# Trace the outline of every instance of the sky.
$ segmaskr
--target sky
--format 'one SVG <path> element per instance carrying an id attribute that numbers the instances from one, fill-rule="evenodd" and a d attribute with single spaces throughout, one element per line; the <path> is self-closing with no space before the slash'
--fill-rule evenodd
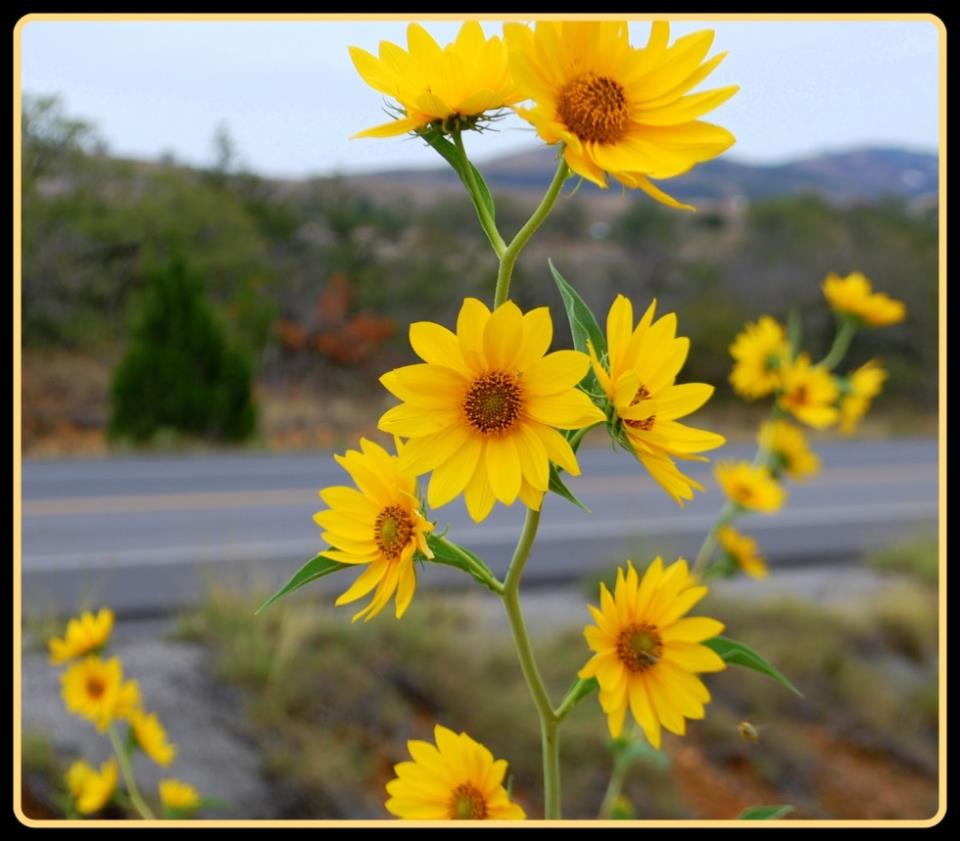
<path id="1" fill-rule="evenodd" d="M 334 22 L 313 20 L 262 22 L 29 21 L 22 31 L 22 90 L 34 94 L 61 94 L 69 114 L 91 120 L 115 154 L 151 158 L 167 153 L 186 163 L 205 164 L 213 160 L 212 139 L 219 124 L 227 126 L 245 166 L 267 176 L 287 177 L 435 166 L 438 159 L 414 138 L 348 140 L 353 132 L 385 121 L 382 95 L 366 86 L 352 66 L 347 47 L 354 44 L 375 53 L 381 39 L 405 44 L 406 23 L 387 21 Z M 742 90 L 706 118 L 730 129 L 738 139 L 728 156 L 755 163 L 774 163 L 828 150 L 838 151 L 868 144 L 936 152 L 939 132 L 938 84 L 939 30 L 929 21 L 683 21 L 672 23 L 673 36 L 708 27 L 717 32 L 712 53 L 729 50 L 729 55 L 698 90 L 736 82 Z M 498 124 L 499 132 L 468 137 L 468 152 L 478 161 L 533 147 L 538 141 L 528 124 L 513 116 Z M 453 39 L 458 22 L 431 21 L 423 23 L 441 44 Z M 631 22 L 631 44 L 645 44 L 649 22 Z M 498 34 L 500 23 L 485 20 L 487 34 Z"/>

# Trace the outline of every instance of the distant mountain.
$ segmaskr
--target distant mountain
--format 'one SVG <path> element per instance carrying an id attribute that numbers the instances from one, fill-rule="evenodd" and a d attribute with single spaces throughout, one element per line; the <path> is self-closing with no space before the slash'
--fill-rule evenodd
<path id="1" fill-rule="evenodd" d="M 890 195 L 913 199 L 935 199 L 938 189 L 938 158 L 934 154 L 914 152 L 896 148 L 862 148 L 844 152 L 832 152 L 775 165 L 750 164 L 723 157 L 697 166 L 690 173 L 664 182 L 670 194 L 687 201 L 723 201 L 742 196 L 750 200 L 806 193 L 816 193 L 831 201 L 842 203 L 855 200 L 873 200 Z M 516 192 L 542 191 L 551 178 L 555 165 L 555 151 L 547 146 L 498 158 L 479 166 L 491 188 Z M 349 180 L 360 182 L 368 181 L 416 184 L 419 190 L 455 186 L 457 177 L 446 167 L 428 170 L 394 170 L 353 177 Z M 585 182 L 583 189 L 598 190 Z"/>

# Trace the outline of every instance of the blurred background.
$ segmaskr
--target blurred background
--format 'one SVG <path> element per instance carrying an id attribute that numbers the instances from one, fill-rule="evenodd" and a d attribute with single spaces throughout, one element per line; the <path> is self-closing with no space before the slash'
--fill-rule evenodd
<path id="1" fill-rule="evenodd" d="M 82 608 L 110 605 L 120 616 L 115 646 L 181 749 L 178 775 L 234 806 L 211 817 L 383 817 L 383 787 L 408 738 L 426 736 L 435 721 L 466 730 L 511 762 L 518 798 L 536 816 L 538 737 L 498 604 L 449 570 L 424 569 L 414 606 L 401 624 L 387 614 L 359 629 L 331 600 L 347 583 L 330 579 L 254 619 L 254 607 L 319 549 L 316 490 L 344 480 L 329 454 L 355 445 L 392 403 L 376 379 L 385 369 L 414 361 L 405 332 L 411 320 L 453 322 L 463 296 L 489 298 L 496 266 L 457 177 L 416 138 L 348 141 L 351 133 L 383 121 L 382 100 L 355 75 L 346 48 L 404 41 L 405 24 L 389 22 L 180 23 L 31 21 L 21 31 L 23 577 L 25 810 L 52 817 L 68 758 L 107 756 L 94 730 L 63 712 L 56 673 L 45 662 L 46 639 Z M 732 817 L 755 803 L 793 803 L 800 818 L 926 818 L 937 806 L 937 523 L 939 31 L 929 22 L 683 22 L 673 34 L 714 27 L 716 51 L 731 51 L 708 85 L 741 84 L 741 92 L 710 116 L 739 138 L 729 154 L 663 186 L 699 211 L 685 215 L 615 187 L 569 189 L 518 264 L 513 286 L 519 306 L 550 305 L 558 347 L 568 343 L 563 310 L 545 262 L 549 256 L 599 314 L 618 292 L 677 314 L 692 351 L 680 378 L 718 386 L 696 422 L 729 437 L 713 458 L 748 457 L 767 406 L 744 405 L 729 388 L 729 345 L 745 321 L 795 310 L 802 317 L 805 347 L 818 359 L 831 344 L 833 320 L 819 290 L 826 273 L 860 271 L 909 308 L 903 324 L 858 335 L 844 369 L 879 356 L 891 375 L 856 436 L 813 435 L 825 469 L 792 493 L 782 514 L 745 520 L 772 567 L 769 579 L 720 581 L 705 608 L 789 675 L 806 695 L 799 700 L 756 674 L 718 674 L 707 719 L 637 763 L 624 789 L 639 817 Z M 706 466 L 692 469 L 708 490 L 682 512 L 625 455 L 612 453 L 602 432 L 585 441 L 584 476 L 570 483 L 594 516 L 551 497 L 528 573 L 530 622 L 541 639 L 541 664 L 557 698 L 587 655 L 580 633 L 599 582 L 624 560 L 693 554 L 723 502 Z M 498 226 L 509 236 L 524 222 L 551 178 L 555 158 L 518 119 L 506 118 L 466 143 L 496 198 Z M 595 816 L 611 766 L 602 714 L 593 700 L 572 715 L 564 754 L 568 817 Z M 522 512 L 501 509 L 478 530 L 457 501 L 436 513 L 455 537 L 504 571 Z M 458 23 L 428 22 L 440 42 L 454 36 Z M 738 735 L 742 719 L 759 726 L 756 744 Z M 649 24 L 635 21 L 631 40 L 642 44 Z"/>

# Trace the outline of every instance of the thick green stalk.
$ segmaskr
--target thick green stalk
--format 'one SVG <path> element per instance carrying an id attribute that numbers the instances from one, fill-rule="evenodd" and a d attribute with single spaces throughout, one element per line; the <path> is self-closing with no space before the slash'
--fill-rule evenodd
<path id="1" fill-rule="evenodd" d="M 858 325 L 852 319 L 843 318 L 837 331 L 832 345 L 828 353 L 817 365 L 831 372 L 843 359 L 858 329 Z"/>
<path id="2" fill-rule="evenodd" d="M 484 201 L 472 167 L 467 156 L 460 131 L 453 133 L 455 145 L 466 163 L 465 172 L 467 187 L 482 227 L 488 238 L 492 247 L 498 258 L 502 259 L 507 246 L 496 226 L 495 220 L 488 210 Z"/>
<path id="3" fill-rule="evenodd" d="M 512 240 L 501 256 L 494 301 L 494 310 L 509 298 L 510 284 L 515 264 L 525 245 L 544 221 L 552 209 L 569 174 L 569 169 L 561 153 L 559 164 L 549 187 L 540 204 L 531 216 Z"/>
<path id="4" fill-rule="evenodd" d="M 524 568 L 535 540 L 540 518 L 540 512 L 528 509 L 525 523 L 505 580 L 502 598 L 523 674 L 538 713 L 541 728 L 544 795 L 544 816 L 548 819 L 557 819 L 561 816 L 560 798 L 558 718 L 553 708 L 537 666 L 519 601 L 519 588 Z"/>
<path id="5" fill-rule="evenodd" d="M 141 795 L 135 780 L 129 760 L 129 756 L 122 743 L 112 723 L 108 727 L 108 734 L 112 745 L 117 757 L 121 774 L 131 801 L 142 817 L 147 820 L 154 820 L 155 817 Z"/>

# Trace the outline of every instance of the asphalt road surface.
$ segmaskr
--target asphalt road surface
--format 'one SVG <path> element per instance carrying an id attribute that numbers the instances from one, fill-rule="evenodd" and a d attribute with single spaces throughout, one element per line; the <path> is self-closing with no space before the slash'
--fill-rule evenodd
<path id="1" fill-rule="evenodd" d="M 22 483 L 22 588 L 24 612 L 68 611 L 104 603 L 129 614 L 173 610 L 197 600 L 211 581 L 273 591 L 322 547 L 312 515 L 323 507 L 316 491 L 331 484 L 350 484 L 328 453 L 311 454 L 112 458 L 103 460 L 24 461 Z M 824 469 L 814 480 L 789 484 L 790 496 L 781 514 L 743 517 L 740 527 L 756 536 L 772 567 L 851 560 L 900 538 L 935 530 L 938 513 L 938 447 L 934 440 L 899 440 L 892 442 L 840 442 L 818 446 Z M 601 572 L 628 557 L 644 563 L 655 555 L 693 557 L 724 500 L 705 465 L 695 464 L 688 471 L 708 489 L 681 510 L 630 456 L 602 448 L 581 451 L 583 475 L 568 484 L 593 513 L 588 514 L 553 494 L 546 499 L 539 537 L 524 578 L 532 585 L 570 581 Z M 481 528 L 471 523 L 460 498 L 433 513 L 440 526 L 449 525 L 449 537 L 481 554 L 499 575 L 504 573 L 522 522 L 523 506 L 497 507 Z M 420 577 L 421 586 L 455 586 L 471 582 L 458 571 L 430 565 Z M 721 450 L 721 458 L 752 458 L 752 447 L 729 445 Z M 347 587 L 342 573 L 310 585 L 338 591 Z"/>

